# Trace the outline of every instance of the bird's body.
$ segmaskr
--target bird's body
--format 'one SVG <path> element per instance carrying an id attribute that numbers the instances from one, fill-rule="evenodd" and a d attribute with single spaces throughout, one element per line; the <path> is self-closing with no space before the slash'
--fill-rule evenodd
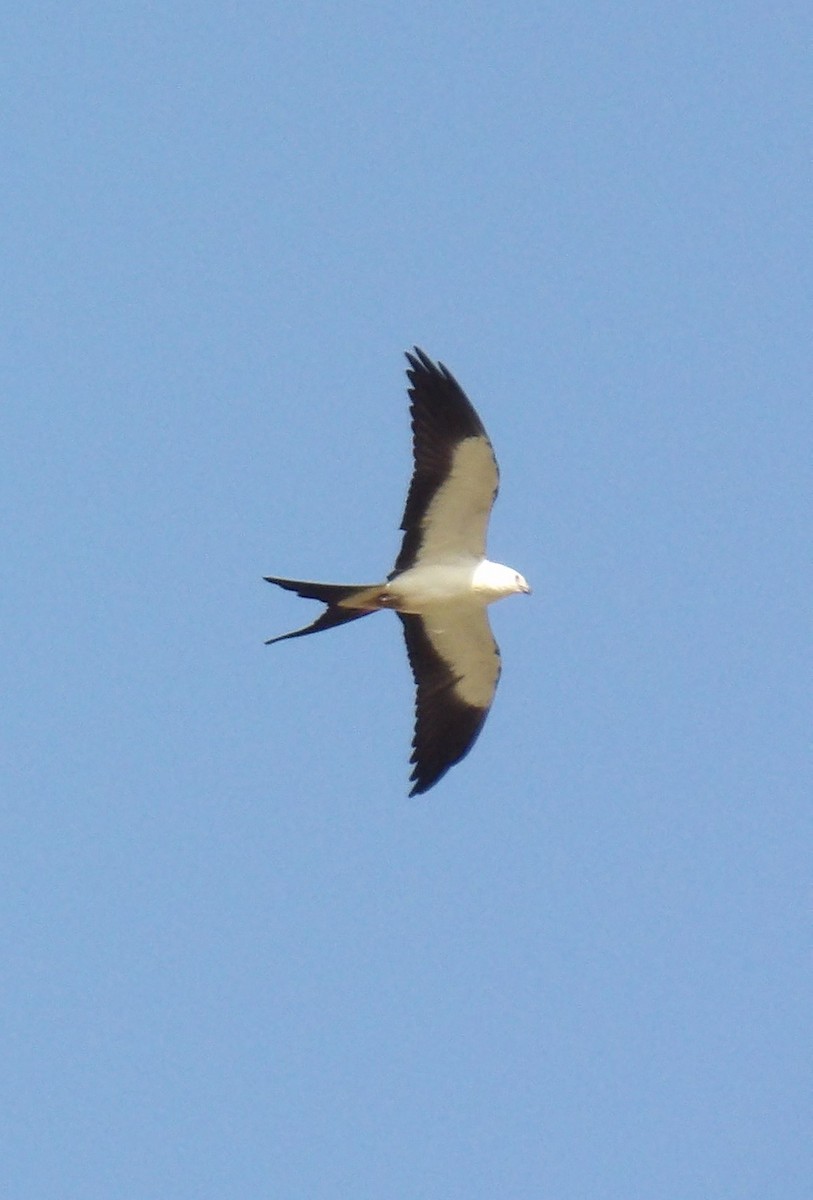
<path id="1" fill-rule="evenodd" d="M 516 586 L 518 574 L 511 569 L 487 560 L 462 557 L 437 561 L 421 562 L 380 584 L 362 586 L 338 602 L 340 607 L 351 609 L 369 608 L 371 612 L 381 608 L 388 608 L 402 613 L 419 614 L 451 604 L 465 603 L 480 607 L 523 589 Z"/>
<path id="2" fill-rule="evenodd" d="M 485 558 L 486 527 L 498 485 L 498 470 L 491 445 L 474 408 L 449 372 L 417 349 L 408 356 L 415 467 L 402 520 L 403 542 L 394 570 L 385 582 L 368 585 L 334 585 L 267 577 L 268 581 L 328 605 L 312 625 L 269 640 L 275 642 L 306 635 L 386 609 L 396 610 L 402 620 L 410 663 L 417 686 L 415 738 L 413 744 L 412 795 L 426 791 L 473 746 L 488 713 L 500 674 L 500 656 L 486 616 L 487 605 L 511 594 L 531 591 L 520 573 Z"/>

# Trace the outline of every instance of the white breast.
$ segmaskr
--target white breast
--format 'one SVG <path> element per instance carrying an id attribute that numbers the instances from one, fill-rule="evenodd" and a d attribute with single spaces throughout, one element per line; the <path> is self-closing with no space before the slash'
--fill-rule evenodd
<path id="1" fill-rule="evenodd" d="M 482 602 L 473 589 L 473 580 L 480 560 L 465 558 L 448 562 L 417 565 L 399 575 L 388 584 L 387 590 L 392 599 L 392 607 L 403 612 L 418 614 L 442 604 L 466 602 L 477 604 Z"/>

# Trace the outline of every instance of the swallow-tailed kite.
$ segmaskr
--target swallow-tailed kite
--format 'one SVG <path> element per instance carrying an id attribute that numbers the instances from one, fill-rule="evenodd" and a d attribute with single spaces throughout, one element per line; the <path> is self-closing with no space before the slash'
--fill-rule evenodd
<path id="1" fill-rule="evenodd" d="M 411 795 L 425 792 L 471 749 L 488 715 L 500 674 L 500 655 L 488 622 L 486 605 L 511 594 L 531 592 L 525 578 L 513 569 L 485 559 L 486 528 L 498 487 L 498 468 L 489 438 L 472 404 L 449 371 L 417 348 L 407 355 L 414 467 L 401 527 L 404 537 L 395 567 L 385 582 L 372 585 L 339 585 L 266 577 L 268 582 L 327 605 L 325 611 L 307 627 L 268 640 L 268 644 L 326 629 L 388 608 L 397 612 L 403 624 L 408 656 L 416 685 L 416 718 L 412 751 Z"/>

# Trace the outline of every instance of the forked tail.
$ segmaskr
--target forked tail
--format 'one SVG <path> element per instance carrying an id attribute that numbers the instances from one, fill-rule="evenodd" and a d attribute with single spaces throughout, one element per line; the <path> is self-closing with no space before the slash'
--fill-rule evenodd
<path id="1" fill-rule="evenodd" d="M 376 594 L 382 590 L 382 585 L 341 585 L 292 580 L 275 577 L 264 577 L 267 581 L 295 593 L 301 597 L 320 601 L 328 607 L 312 624 L 289 633 L 268 639 L 265 644 L 270 644 L 327 629 L 369 615 L 379 606 L 372 602 Z M 360 602 L 358 607 L 354 606 L 353 600 Z"/>

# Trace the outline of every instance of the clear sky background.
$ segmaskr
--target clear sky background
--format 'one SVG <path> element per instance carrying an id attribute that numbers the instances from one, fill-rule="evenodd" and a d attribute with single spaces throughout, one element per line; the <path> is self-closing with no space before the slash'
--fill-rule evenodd
<path id="1" fill-rule="evenodd" d="M 813 14 L 808 3 L 197 3 L 16 5 L 3 32 L 2 547 L 2 1195 L 9 1200 L 334 1200 L 800 1200 L 810 1195 L 810 822 L 811 142 Z M 307 622 L 319 610 L 262 582 L 265 573 L 366 583 L 391 569 L 411 463 L 403 352 L 415 342 L 451 367 L 483 416 L 503 468 L 489 551 L 526 574 L 535 591 L 491 609 L 505 669 L 493 712 L 475 751 L 423 800 L 406 799 L 413 691 L 397 620 L 387 615 L 267 649 L 262 640 Z"/>

